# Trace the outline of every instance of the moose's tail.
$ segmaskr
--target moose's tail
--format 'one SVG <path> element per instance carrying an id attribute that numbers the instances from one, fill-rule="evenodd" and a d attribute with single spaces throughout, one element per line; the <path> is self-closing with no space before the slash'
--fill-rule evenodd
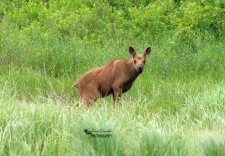
<path id="1" fill-rule="evenodd" d="M 72 86 L 78 88 L 78 83 L 76 83 Z"/>

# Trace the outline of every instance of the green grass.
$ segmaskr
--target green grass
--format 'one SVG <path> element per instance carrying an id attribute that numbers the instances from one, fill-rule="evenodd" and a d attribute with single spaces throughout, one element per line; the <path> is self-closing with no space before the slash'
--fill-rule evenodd
<path id="1" fill-rule="evenodd" d="M 120 106 L 114 109 L 110 100 L 101 99 L 90 108 L 82 108 L 78 109 L 71 104 L 66 106 L 59 100 L 52 98 L 41 99 L 37 98 L 31 102 L 18 101 L 15 95 L 10 90 L 1 92 L 0 112 L 1 116 L 0 143 L 1 141 L 0 151 L 1 155 L 100 155 L 98 154 L 106 155 L 223 155 L 225 146 L 224 139 L 225 120 L 224 105 L 225 96 L 224 91 L 225 83 L 215 85 L 209 90 L 205 89 L 190 96 L 185 96 L 185 93 L 179 92 L 179 96 L 184 96 L 182 101 L 180 105 L 175 107 L 173 103 L 179 101 L 167 99 L 170 97 L 163 98 L 156 92 L 153 93 L 151 98 L 144 96 L 140 93 L 137 94 L 135 99 L 130 98 L 129 92 L 125 96 Z M 113 138 L 91 138 L 82 131 L 86 128 L 96 130 L 103 129 L 112 131 Z M 181 85 L 169 85 L 168 88 L 173 89 L 178 92 L 184 87 Z M 7 86 L 2 87 L 7 89 Z M 207 83 L 208 86 L 212 84 Z"/>
<path id="2" fill-rule="evenodd" d="M 199 38 L 195 40 L 195 49 L 179 40 L 174 44 L 168 44 L 165 37 L 159 38 L 150 44 L 146 41 L 126 40 L 106 41 L 102 44 L 81 42 L 75 36 L 62 41 L 56 39 L 53 34 L 44 41 L 38 39 L 38 33 L 34 32 L 31 36 L 24 36 L 16 32 L 9 32 L 1 41 L 0 74 L 0 155 L 130 155 L 223 155 L 225 147 L 225 71 L 225 45 L 223 39 L 218 40 L 214 38 L 204 39 Z M 143 73 L 135 82 L 130 91 L 122 95 L 122 101 L 114 108 L 111 96 L 104 99 L 100 99 L 89 108 L 76 108 L 75 105 L 79 99 L 78 92 L 71 86 L 86 71 L 105 64 L 116 58 L 130 58 L 127 48 L 131 44 L 140 54 L 149 44 L 153 50 L 146 62 L 146 67 Z M 99 130 L 111 130 L 113 135 L 111 138 L 93 138 L 83 133 L 84 129 Z"/>
<path id="3" fill-rule="evenodd" d="M 78 79 L 81 74 L 94 67 L 106 63 L 115 57 L 114 50 L 110 48 L 107 52 L 105 47 L 98 49 L 108 57 L 95 57 L 95 53 L 98 51 L 91 51 L 92 47 L 80 52 L 84 53 L 88 51 L 89 55 L 83 54 L 85 59 L 94 57 L 95 59 L 80 64 L 78 70 L 73 74 L 69 72 L 62 73 L 57 76 L 53 73 L 49 73 L 38 68 L 33 68 L 32 63 L 24 62 L 24 67 L 19 63 L 2 65 L 1 68 L 0 118 L 0 155 L 223 155 L 225 147 L 225 94 L 224 89 L 225 85 L 224 74 L 220 71 L 224 70 L 224 58 L 220 58 L 224 55 L 220 51 L 225 47 L 218 41 L 219 45 L 215 44 L 201 47 L 197 54 L 186 56 L 179 61 L 177 59 L 176 51 L 164 51 L 165 46 L 161 48 L 156 46 L 149 58 L 144 73 L 138 78 L 130 91 L 122 95 L 122 102 L 113 109 L 112 97 L 100 99 L 89 108 L 79 108 L 74 107 L 79 98 L 76 90 L 72 88 L 72 84 Z M 93 130 L 111 130 L 113 135 L 111 138 L 93 138 L 85 134 L 83 130 L 87 128 Z M 120 48 L 119 56 L 129 57 L 125 48 Z M 182 53 L 189 53 L 187 50 Z M 76 53 L 72 55 L 82 55 Z M 187 62 L 186 66 L 182 63 Z M 62 58 L 61 61 L 67 60 Z"/>
<path id="4" fill-rule="evenodd" d="M 13 1 L 9 2 L 3 0 L 0 4 L 0 123 L 0 155 L 6 156 L 31 155 L 73 155 L 77 156 L 102 155 L 115 155 L 128 156 L 132 155 L 181 156 L 206 156 L 225 155 L 225 72 L 224 3 L 220 1 L 213 2 L 206 0 L 200 2 L 174 0 L 146 1 L 129 0 L 125 2 L 119 1 L 75 1 L 70 0 L 52 1 Z M 143 53 L 146 47 L 152 46 L 152 51 L 146 62 L 144 71 L 127 93 L 122 95 L 122 101 L 113 108 L 113 101 L 111 96 L 98 100 L 89 108 L 79 108 L 75 107 L 79 99 L 79 93 L 72 86 L 84 73 L 92 69 L 106 64 L 112 60 L 119 58 L 130 58 L 128 46 L 133 46 L 139 53 Z M 84 128 L 92 131 L 103 130 L 112 130 L 112 138 L 92 137 L 84 133 Z"/>

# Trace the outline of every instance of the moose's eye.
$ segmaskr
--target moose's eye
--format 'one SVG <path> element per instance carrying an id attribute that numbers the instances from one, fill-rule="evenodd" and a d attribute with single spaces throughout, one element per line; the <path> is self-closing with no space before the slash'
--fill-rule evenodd
<path id="1" fill-rule="evenodd" d="M 136 64 L 136 60 L 134 60 L 134 64 Z"/>
<path id="2" fill-rule="evenodd" d="M 145 60 L 144 59 L 143 64 L 145 64 Z"/>

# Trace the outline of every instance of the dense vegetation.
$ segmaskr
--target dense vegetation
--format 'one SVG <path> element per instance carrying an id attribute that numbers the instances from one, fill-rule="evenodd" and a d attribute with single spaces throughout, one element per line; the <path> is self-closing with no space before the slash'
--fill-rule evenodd
<path id="1" fill-rule="evenodd" d="M 225 2 L 221 0 L 192 0 L 188 1 L 176 0 L 113 0 L 104 0 L 98 1 L 92 0 L 62 0 L 58 1 L 44 0 L 40 1 L 36 0 L 1 0 L 0 5 L 0 83 L 1 87 L 0 96 L 0 155 L 100 155 L 161 155 L 223 155 L 225 151 L 225 51 Z M 114 59 L 122 57 L 129 59 L 128 48 L 131 44 L 141 54 L 147 46 L 152 46 L 152 52 L 148 59 L 143 73 L 136 81 L 130 91 L 122 96 L 123 100 L 116 109 L 112 107 L 112 98 L 99 99 L 92 107 L 78 109 L 74 107 L 79 98 L 76 90 L 72 88 L 73 83 L 86 71 L 105 64 Z M 85 134 L 83 130 L 88 128 L 94 130 L 112 130 L 113 138 L 93 138 Z"/>

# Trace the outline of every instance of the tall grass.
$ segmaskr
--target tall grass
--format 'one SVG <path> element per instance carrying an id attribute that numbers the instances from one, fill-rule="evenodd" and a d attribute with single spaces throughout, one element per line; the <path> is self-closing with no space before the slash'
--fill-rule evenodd
<path id="1" fill-rule="evenodd" d="M 112 107 L 111 103 L 104 99 L 101 99 L 90 108 L 82 108 L 78 109 L 70 105 L 63 105 L 61 101 L 50 98 L 44 100 L 37 98 L 30 102 L 22 101 L 18 101 L 15 95 L 10 88 L 1 93 L 1 123 L 0 140 L 1 144 L 0 149 L 1 155 L 100 155 L 161 155 L 208 155 L 223 154 L 224 145 L 224 135 L 225 121 L 224 104 L 225 94 L 223 93 L 224 83 L 213 86 L 211 91 L 204 90 L 190 96 L 185 95 L 185 93 L 179 92 L 180 96 L 184 96 L 179 108 L 169 107 L 174 105 L 173 103 L 157 96 L 157 92 L 152 93 L 152 97 L 150 98 L 139 93 L 130 100 L 129 92 L 125 97 L 120 105 L 116 109 Z M 111 138 L 93 138 L 87 135 L 82 131 L 87 128 L 93 130 L 111 130 L 113 135 Z M 184 86 L 175 85 L 167 88 L 178 91 Z M 211 86 L 210 82 L 204 85 Z M 7 85 L 3 86 L 6 90 Z M 0 84 L 4 85 L 2 80 Z"/>
<path id="2" fill-rule="evenodd" d="M 117 9 L 116 13 L 111 15 L 112 20 L 120 22 L 120 13 L 125 9 L 130 17 L 125 20 L 125 24 L 113 31 L 117 32 L 113 38 L 107 38 L 112 32 L 104 36 L 98 27 L 99 22 L 90 32 L 83 30 L 79 33 L 69 18 L 65 22 L 73 28 L 64 28 L 63 23 L 58 27 L 51 28 L 53 24 L 47 20 L 54 15 L 54 7 L 61 7 L 54 3 L 50 7 L 50 15 L 46 17 L 46 21 L 41 18 L 33 21 L 29 18 L 36 18 L 36 14 L 32 14 L 33 2 L 20 1 L 27 5 L 26 11 L 31 11 L 24 26 L 19 23 L 22 28 L 17 28 L 18 24 L 17 18 L 12 18 L 10 10 L 11 4 L 4 3 L 8 13 L 1 19 L 0 64 L 0 155 L 142 155 L 223 155 L 225 147 L 225 79 L 225 55 L 224 51 L 225 47 L 223 33 L 214 34 L 209 31 L 204 32 L 191 30 L 191 35 L 188 35 L 189 27 L 183 28 L 174 23 L 173 28 L 179 27 L 183 31 L 179 37 L 179 31 L 160 30 L 167 25 L 155 26 L 153 22 L 149 24 L 155 27 L 145 32 L 141 31 L 145 29 L 142 20 L 136 20 L 134 24 L 130 24 L 129 18 L 140 14 L 134 10 L 139 8 L 120 8 L 119 3 L 113 3 Z M 146 46 L 152 46 L 152 51 L 146 62 L 144 72 L 138 77 L 130 91 L 122 95 L 122 102 L 113 107 L 112 97 L 107 97 L 103 99 L 99 99 L 89 108 L 76 108 L 75 106 L 79 99 L 78 91 L 72 87 L 73 83 L 79 79 L 80 75 L 93 68 L 103 65 L 117 58 L 131 58 L 127 49 L 131 44 L 139 53 L 143 53 Z M 91 13 L 85 5 L 80 15 L 63 13 L 67 17 L 73 17 L 82 18 L 82 13 L 87 13 L 84 18 L 90 19 L 89 14 L 93 13 L 97 14 L 93 20 L 98 19 L 97 15 L 101 13 L 101 19 L 105 17 L 104 12 L 99 12 L 95 5 L 85 2 L 94 7 Z M 85 128 L 93 131 L 104 130 L 112 130 L 112 137 L 107 138 L 93 137 L 83 132 Z M 218 26 L 218 30 L 223 30 L 223 23 L 208 20 L 208 22 L 202 19 L 202 26 Z M 199 5 L 187 2 L 180 5 L 185 12 L 185 4 L 190 8 L 183 15 L 178 9 L 170 8 L 185 17 L 191 12 L 190 7 Z M 160 9 L 167 13 L 165 9 L 158 2 L 148 6 L 155 10 Z M 129 34 L 121 28 L 131 25 L 134 32 Z M 154 19 L 160 23 L 157 14 L 153 14 L 150 19 Z M 83 19 L 83 23 L 91 27 L 88 20 Z M 155 28 L 160 33 L 156 33 L 152 36 L 150 35 Z M 164 1 L 169 6 L 173 5 L 172 1 Z M 22 16 L 24 12 L 19 12 L 18 19 Z M 40 2 L 39 11 L 44 10 Z M 195 12 L 204 11 L 196 7 Z M 44 21 L 47 28 L 41 28 Z M 89 33 L 89 38 L 85 38 L 85 33 Z M 12 11 L 21 11 L 19 7 Z M 222 17 L 222 11 L 216 17 Z M 184 27 L 190 20 L 185 20 Z M 104 32 L 109 29 L 106 24 Z M 108 4 L 104 8 L 110 10 Z M 72 31 L 67 34 L 66 29 Z M 172 14 L 165 16 L 171 18 Z M 181 17 L 176 16 L 176 21 Z M 81 22 L 79 27 L 84 27 Z M 140 37 L 134 37 L 141 33 Z M 177 8 L 180 4 L 175 4 Z"/>
<path id="3" fill-rule="evenodd" d="M 225 116 L 224 109 L 225 105 L 224 80 L 224 53 L 222 53 L 224 46 L 223 41 L 206 41 L 204 45 L 200 45 L 197 53 L 193 53 L 186 47 L 173 48 L 169 49 L 164 45 L 153 44 L 153 51 L 148 59 L 144 73 L 138 78 L 130 91 L 122 95 L 122 102 L 113 109 L 111 97 L 100 99 L 89 108 L 78 108 L 74 107 L 79 98 L 76 90 L 72 88 L 72 84 L 86 71 L 118 57 L 130 57 L 125 46 L 119 47 L 115 44 L 109 43 L 102 47 L 92 46 L 77 47 L 71 52 L 72 58 L 68 58 L 67 53 L 61 53 L 59 61 L 72 69 L 65 70 L 63 66 L 54 68 L 58 61 L 52 61 L 52 66 L 47 66 L 51 69 L 46 69 L 41 66 L 47 61 L 39 59 L 30 62 L 29 58 L 35 60 L 36 54 L 23 56 L 26 53 L 18 53 L 15 62 L 9 56 L 6 48 L 1 57 L 7 62 L 1 65 L 1 71 L 0 118 L 0 155 L 7 155 L 223 155 L 225 146 L 224 142 Z M 87 128 L 91 130 L 111 130 L 113 136 L 109 138 L 94 138 L 84 133 Z M 59 51 L 54 54 L 56 58 L 64 46 L 69 48 L 69 43 L 62 45 L 54 45 L 59 47 Z M 136 48 L 140 53 L 146 45 L 136 43 Z M 39 56 L 45 55 L 45 51 L 41 47 Z M 62 72 L 57 75 L 55 73 L 61 68 Z M 29 40 L 24 41 L 17 41 L 21 44 Z M 72 68 L 74 62 L 76 69 Z M 24 61 L 20 61 L 24 56 Z"/>

